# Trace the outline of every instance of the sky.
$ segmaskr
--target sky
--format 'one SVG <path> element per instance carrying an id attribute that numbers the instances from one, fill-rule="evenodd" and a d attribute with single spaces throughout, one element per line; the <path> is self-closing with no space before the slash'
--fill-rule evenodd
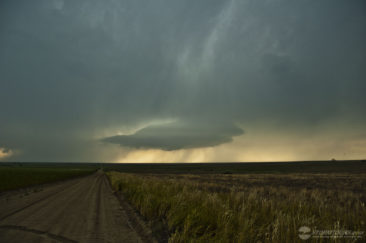
<path id="1" fill-rule="evenodd" d="M 189 162 L 270 161 L 350 159 L 366 159 L 366 2 L 362 0 L 192 0 L 103 0 L 1 0 L 0 8 L 0 161 L 95 162 Z"/>

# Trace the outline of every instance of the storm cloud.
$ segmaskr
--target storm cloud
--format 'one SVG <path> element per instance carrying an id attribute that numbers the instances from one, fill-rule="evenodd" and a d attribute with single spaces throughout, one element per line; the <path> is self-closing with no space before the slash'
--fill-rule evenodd
<path id="1" fill-rule="evenodd" d="M 216 146 L 225 143 L 231 142 L 233 136 L 243 135 L 243 130 L 235 126 L 227 124 L 205 124 L 181 122 L 174 122 L 171 123 L 155 125 L 151 125 L 144 128 L 131 135 L 119 135 L 106 138 L 102 141 L 118 144 L 124 146 L 135 148 L 149 148 L 167 150 L 167 151 L 174 150 L 191 148 L 210 147 Z"/>
<path id="2" fill-rule="evenodd" d="M 154 1 L 116 0 L 54 0 L 14 1 L 6 0 L 0 2 L 0 102 L 2 106 L 0 117 L 0 146 L 17 152 L 6 160 L 51 161 L 111 161 L 116 158 L 114 144 L 135 148 L 152 148 L 171 150 L 212 146 L 229 143 L 234 136 L 245 137 L 264 123 L 270 124 L 274 130 L 286 132 L 286 127 L 297 127 L 299 140 L 303 131 L 308 131 L 317 126 L 340 125 L 334 128 L 335 133 L 358 127 L 360 134 L 366 127 L 366 95 L 366 3 L 362 0 L 347 1 L 341 0 L 272 0 L 268 1 L 246 0 L 210 0 L 198 1 L 160 0 Z M 166 120 L 177 121 L 167 126 Z"/>

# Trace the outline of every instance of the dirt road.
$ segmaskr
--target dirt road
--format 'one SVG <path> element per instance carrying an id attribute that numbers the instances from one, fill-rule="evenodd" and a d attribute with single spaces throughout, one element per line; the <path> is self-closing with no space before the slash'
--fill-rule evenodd
<path id="1" fill-rule="evenodd" d="M 0 195 L 0 242 L 110 242 L 142 242 L 142 239 L 137 232 L 133 229 L 124 209 L 116 197 L 113 193 L 103 172 L 99 171 L 92 175 L 67 181 L 32 189 L 32 192 L 21 191 Z"/>

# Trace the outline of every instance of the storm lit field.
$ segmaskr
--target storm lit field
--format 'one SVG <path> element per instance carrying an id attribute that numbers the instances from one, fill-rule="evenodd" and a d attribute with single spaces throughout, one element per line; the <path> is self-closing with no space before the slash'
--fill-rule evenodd
<path id="1" fill-rule="evenodd" d="M 95 222 L 89 216 L 98 212 L 100 219 L 107 216 L 111 220 L 108 224 L 102 220 L 97 221 L 104 238 L 118 243 L 121 238 L 112 238 L 117 235 L 107 233 L 113 221 L 113 229 L 124 235 L 123 227 L 127 227 L 129 231 L 137 233 L 144 241 L 175 242 L 304 242 L 301 237 L 312 237 L 310 242 L 333 242 L 337 235 L 339 242 L 361 242 L 365 239 L 366 217 L 366 161 L 314 161 L 309 162 L 255 163 L 196 163 L 147 164 L 53 163 L 3 163 L 0 167 L 0 194 L 4 208 L 0 214 L 3 220 L 15 218 L 20 220 L 16 227 L 24 225 L 21 215 L 31 215 L 58 228 L 67 226 L 73 219 L 67 217 L 60 221 L 58 217 L 52 218 L 55 210 L 64 210 L 62 214 L 67 215 L 78 214 L 79 221 Z M 44 184 L 41 190 L 31 190 L 25 194 L 15 189 Z M 76 208 L 88 208 L 88 213 L 84 214 Z M 72 234 L 66 230 L 63 235 L 74 239 Z M 9 237 L 13 237 L 9 228 L 4 229 Z M 135 241 L 137 236 L 130 235 L 128 239 Z M 103 208 L 98 208 L 99 201 L 103 201 Z M 84 235 L 91 231 L 79 229 Z M 80 177 L 75 180 L 65 180 L 73 177 Z M 120 215 L 120 207 L 126 212 Z M 32 220 L 27 227 L 33 228 Z M 135 222 L 126 226 L 124 222 Z M 62 183 L 48 183 L 62 180 Z M 92 176 L 83 177 L 96 171 Z M 66 204 L 72 207 L 64 209 Z M 21 241 L 25 236 L 19 235 Z M 40 211 L 34 208 L 45 208 Z M 112 185 L 112 190 L 107 188 Z"/>
<path id="2" fill-rule="evenodd" d="M 23 164 L 19 163 L 5 163 L 0 166 L 0 192 L 10 190 L 42 184 L 52 182 L 63 180 L 85 175 L 90 174 L 96 171 L 96 167 L 91 165 L 71 164 L 59 164 L 55 163 L 52 165 L 45 163 L 27 163 Z"/>
<path id="3" fill-rule="evenodd" d="M 232 174 L 227 172 L 219 173 L 166 173 L 123 173 L 111 171 L 107 173 L 114 189 L 122 193 L 137 211 L 149 222 L 154 234 L 160 241 L 181 242 L 303 242 L 299 237 L 299 227 L 306 226 L 314 230 L 332 230 L 337 233 L 346 230 L 362 234 L 366 227 L 366 174 L 360 166 L 360 173 L 351 173 L 344 167 L 345 172 L 309 173 L 292 173 L 288 171 L 284 173 L 277 172 Z M 330 238 L 312 238 L 318 242 L 328 242 Z M 361 239 L 355 237 L 347 239 L 353 242 Z"/>

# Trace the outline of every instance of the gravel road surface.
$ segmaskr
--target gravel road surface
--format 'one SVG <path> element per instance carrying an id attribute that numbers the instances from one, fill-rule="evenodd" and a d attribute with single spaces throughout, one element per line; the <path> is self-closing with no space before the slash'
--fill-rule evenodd
<path id="1" fill-rule="evenodd" d="M 94 174 L 84 177 L 37 187 L 31 189 L 5 193 L 0 195 L 0 242 L 102 242 L 141 242 L 143 241 L 139 234 L 133 228 L 124 209 L 111 189 L 106 177 L 102 171 L 99 171 Z"/>

